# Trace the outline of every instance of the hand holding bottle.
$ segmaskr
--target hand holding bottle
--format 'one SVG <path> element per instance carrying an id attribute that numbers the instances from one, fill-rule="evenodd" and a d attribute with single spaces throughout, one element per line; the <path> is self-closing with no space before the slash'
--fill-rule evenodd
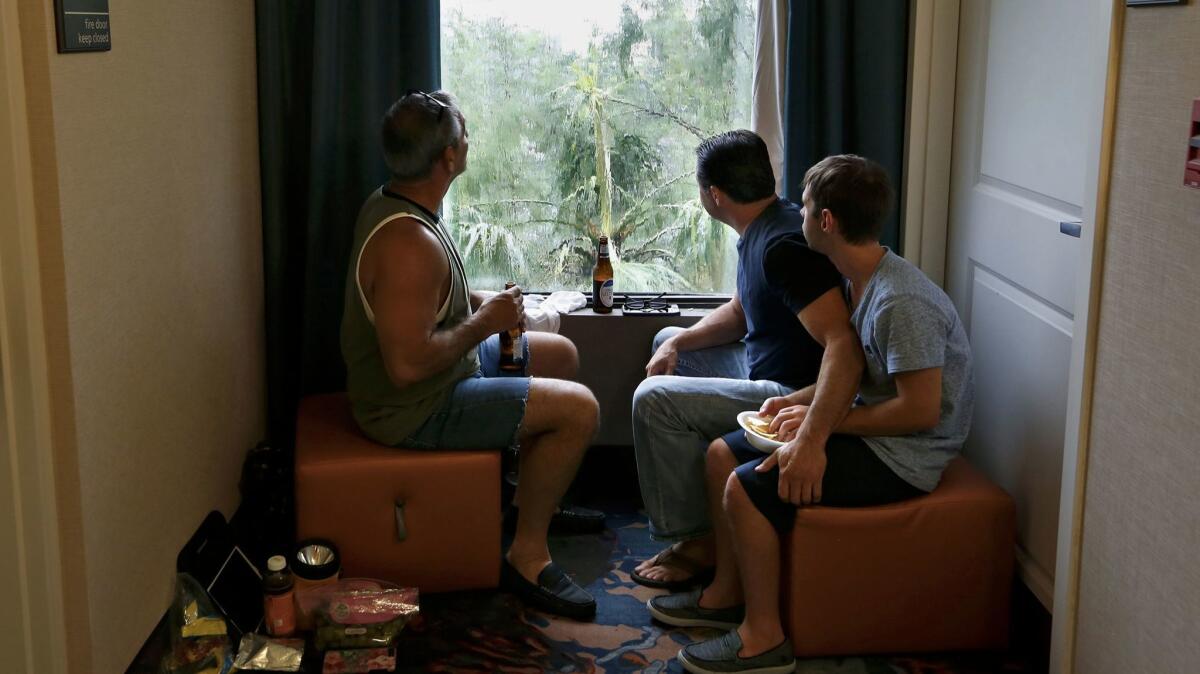
<path id="1" fill-rule="evenodd" d="M 498 366 L 501 370 L 520 373 L 524 371 L 525 365 L 524 322 L 524 312 L 523 305 L 520 312 L 521 318 L 516 326 L 499 332 L 500 354 Z M 505 292 L 518 291 L 518 301 L 523 304 L 523 300 L 520 296 L 520 289 L 512 282 L 508 282 L 505 287 Z"/>
<path id="2" fill-rule="evenodd" d="M 524 325 L 525 315 L 521 288 L 514 286 L 487 299 L 482 303 L 477 311 L 489 333 L 497 333 Z"/>

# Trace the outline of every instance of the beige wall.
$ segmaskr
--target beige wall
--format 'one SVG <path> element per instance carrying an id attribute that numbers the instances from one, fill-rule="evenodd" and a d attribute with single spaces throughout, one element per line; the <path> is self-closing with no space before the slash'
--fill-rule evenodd
<path id="1" fill-rule="evenodd" d="M 68 617 L 72 671 L 123 672 L 169 603 L 176 552 L 210 509 L 233 513 L 241 457 L 265 429 L 263 296 L 253 3 L 213 3 L 196 0 L 152 3 L 110 0 L 113 48 L 110 52 L 57 55 L 51 1 L 21 0 L 20 8 L 40 240 L 54 361 L 56 450 L 67 590 L 78 600 Z"/>
<path id="2" fill-rule="evenodd" d="M 1200 192 L 1182 186 L 1191 101 L 1200 95 L 1200 2 L 1183 6 L 1129 9 L 1125 12 L 1109 220 L 1103 276 L 1082 544 L 1076 671 L 1091 674 L 1195 672 L 1200 660 L 1200 397 Z"/>

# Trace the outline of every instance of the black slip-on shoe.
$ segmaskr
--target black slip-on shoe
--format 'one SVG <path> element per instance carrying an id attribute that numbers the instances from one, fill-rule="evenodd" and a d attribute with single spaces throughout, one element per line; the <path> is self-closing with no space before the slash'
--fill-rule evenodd
<path id="1" fill-rule="evenodd" d="M 549 530 L 550 535 L 587 534 L 595 534 L 604 531 L 606 515 L 603 511 L 572 505 L 563 504 L 558 511 L 553 515 Z"/>
<path id="2" fill-rule="evenodd" d="M 602 511 L 564 504 L 553 516 L 549 528 L 549 535 L 597 534 L 604 531 L 606 514 Z M 517 520 L 519 515 L 519 508 L 513 506 L 506 511 L 503 522 L 505 531 L 511 535 L 515 532 Z"/>
<path id="3" fill-rule="evenodd" d="M 499 587 L 515 595 L 527 604 L 546 612 L 582 621 L 594 619 L 596 611 L 596 601 L 590 594 L 577 584 L 556 564 L 552 562 L 542 569 L 535 584 L 527 581 L 505 558 L 502 563 Z"/>

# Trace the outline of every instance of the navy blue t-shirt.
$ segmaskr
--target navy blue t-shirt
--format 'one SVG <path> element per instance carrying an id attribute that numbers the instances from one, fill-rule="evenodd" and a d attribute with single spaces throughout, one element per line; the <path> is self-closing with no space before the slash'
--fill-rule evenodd
<path id="1" fill-rule="evenodd" d="M 802 388 L 816 382 L 823 350 L 802 325 L 797 316 L 805 307 L 831 289 L 840 288 L 842 277 L 827 257 L 809 248 L 803 234 L 801 208 L 794 203 L 780 197 L 765 209 L 749 226 L 737 243 L 738 255 L 737 288 L 747 323 L 746 343 L 750 379 L 769 380 L 794 388 Z"/>

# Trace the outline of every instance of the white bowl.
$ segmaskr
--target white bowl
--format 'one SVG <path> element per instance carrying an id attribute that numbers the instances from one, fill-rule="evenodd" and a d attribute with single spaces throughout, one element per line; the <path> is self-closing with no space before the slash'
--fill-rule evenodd
<path id="1" fill-rule="evenodd" d="M 765 453 L 770 453 L 781 446 L 785 443 L 763 437 L 754 432 L 746 420 L 750 418 L 758 418 L 758 411 L 743 411 L 738 414 L 737 419 L 740 426 L 744 429 L 744 433 L 747 440 L 755 449 Z"/>

